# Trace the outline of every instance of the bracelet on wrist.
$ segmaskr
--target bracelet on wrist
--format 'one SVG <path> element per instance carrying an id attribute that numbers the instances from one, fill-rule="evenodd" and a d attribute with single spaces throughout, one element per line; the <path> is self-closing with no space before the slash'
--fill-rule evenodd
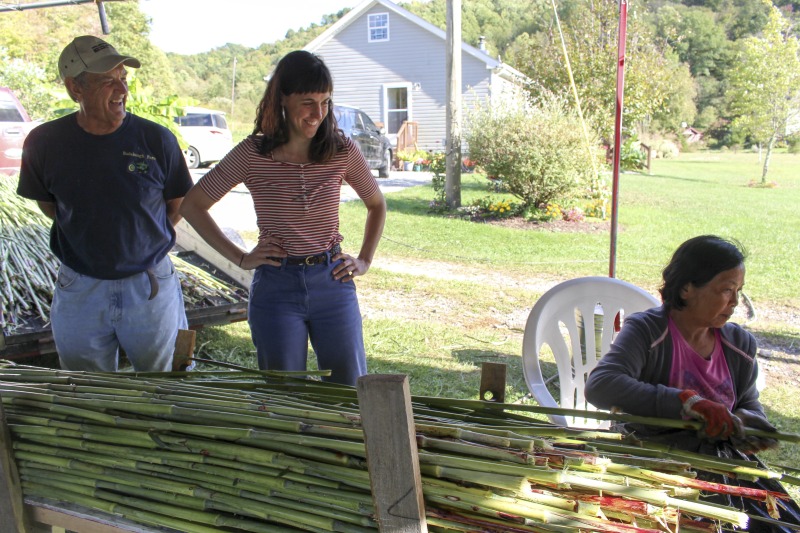
<path id="1" fill-rule="evenodd" d="M 238 265 L 241 269 L 243 261 L 243 260 L 245 256 L 245 252 L 242 252 L 241 257 L 240 255 L 240 260 L 238 264 Z"/>

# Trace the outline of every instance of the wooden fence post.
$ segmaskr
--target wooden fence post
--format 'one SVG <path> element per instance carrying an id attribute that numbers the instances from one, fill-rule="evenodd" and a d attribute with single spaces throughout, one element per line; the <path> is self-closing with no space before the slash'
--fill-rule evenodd
<path id="1" fill-rule="evenodd" d="M 506 372 L 507 364 L 499 363 L 483 362 L 481 372 L 480 395 L 480 400 L 491 401 L 501 403 L 505 403 Z M 491 395 L 490 398 L 487 393 Z"/>
<path id="2" fill-rule="evenodd" d="M 0 530 L 4 533 L 25 533 L 30 531 L 30 523 L 25 513 L 24 503 L 21 486 L 13 455 L 13 447 L 2 404 L 0 398 Z"/>
<path id="3" fill-rule="evenodd" d="M 176 338 L 175 348 L 173 358 L 172 371 L 185 371 L 191 365 L 194 354 L 196 342 L 196 332 L 193 330 L 187 330 L 179 329 Z"/>
<path id="4" fill-rule="evenodd" d="M 357 382 L 357 390 L 373 498 L 379 530 L 383 533 L 427 533 L 414 422 L 407 376 L 374 374 L 360 377 Z"/>

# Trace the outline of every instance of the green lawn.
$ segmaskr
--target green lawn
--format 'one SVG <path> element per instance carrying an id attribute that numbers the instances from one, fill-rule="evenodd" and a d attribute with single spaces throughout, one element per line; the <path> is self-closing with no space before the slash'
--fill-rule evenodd
<path id="1" fill-rule="evenodd" d="M 774 188 L 749 187 L 748 182 L 761 176 L 758 155 L 751 153 L 727 154 L 691 153 L 674 160 L 654 160 L 652 174 L 621 174 L 620 182 L 616 277 L 653 290 L 660 279 L 660 272 L 677 246 L 692 235 L 711 233 L 738 239 L 749 252 L 746 292 L 753 300 L 800 308 L 800 295 L 796 289 L 800 280 L 800 217 L 797 212 L 800 196 L 800 155 L 780 154 L 774 155 L 769 178 L 779 184 Z M 379 254 L 397 258 L 421 258 L 468 264 L 479 263 L 513 271 L 529 271 L 561 277 L 608 274 L 610 250 L 609 232 L 591 233 L 559 233 L 513 229 L 429 216 L 427 206 L 433 195 L 431 187 L 417 187 L 388 195 L 389 215 Z M 343 233 L 354 247 L 363 226 L 363 209 L 356 202 L 342 207 Z M 462 190 L 462 205 L 487 194 L 484 179 L 477 175 L 465 175 Z"/>
<path id="2" fill-rule="evenodd" d="M 528 312 L 544 289 L 532 282 L 545 279 L 544 285 L 583 275 L 608 275 L 610 240 L 607 229 L 594 232 L 561 232 L 515 229 L 430 215 L 427 207 L 434 195 L 431 186 L 420 186 L 387 195 L 389 211 L 383 239 L 374 264 L 368 275 L 358 279 L 370 373 L 407 373 L 413 394 L 476 399 L 479 390 L 481 362 L 500 362 L 508 364 L 507 401 L 527 401 L 521 363 L 522 334 Z M 800 313 L 800 218 L 796 212 L 800 197 L 800 156 L 777 154 L 772 163 L 769 179 L 778 183 L 775 188 L 749 188 L 748 183 L 761 177 L 758 156 L 752 153 L 689 153 L 675 160 L 654 160 L 652 174 L 622 174 L 620 182 L 617 276 L 656 293 L 661 270 L 678 244 L 692 236 L 708 232 L 739 239 L 748 251 L 746 291 L 757 309 L 780 308 L 788 318 L 760 318 L 749 326 L 759 338 L 788 353 L 781 356 L 793 371 L 800 348 L 800 326 L 793 317 Z M 198 342 L 202 354 L 255 367 L 255 359 L 246 322 L 201 330 Z M 782 376 L 763 395 L 765 407 L 783 432 L 800 433 L 800 403 L 795 392 L 798 378 Z M 345 250 L 355 252 L 361 240 L 365 211 L 360 201 L 342 204 L 341 213 Z M 488 194 L 485 179 L 477 175 L 464 175 L 461 200 L 463 205 Z M 765 455 L 771 461 L 795 465 L 800 456 L 797 446 L 785 445 L 777 453 Z M 422 266 L 410 272 L 384 267 L 380 264 Z M 554 363 L 544 361 L 544 376 L 555 374 Z M 604 222 L 591 220 L 582 224 L 600 225 Z M 444 267 L 443 272 L 432 272 L 436 265 Z"/>

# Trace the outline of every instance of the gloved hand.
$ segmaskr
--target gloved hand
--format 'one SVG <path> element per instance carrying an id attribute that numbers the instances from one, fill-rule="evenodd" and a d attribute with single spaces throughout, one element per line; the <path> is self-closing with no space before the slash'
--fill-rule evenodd
<path id="1" fill-rule="evenodd" d="M 744 428 L 749 428 L 772 432 L 777 432 L 776 428 L 770 424 L 762 413 L 743 409 L 735 410 L 734 415 L 741 421 L 743 428 L 742 432 L 731 437 L 731 443 L 736 449 L 745 454 L 751 454 L 778 447 L 778 440 L 766 437 L 744 436 Z"/>
<path id="2" fill-rule="evenodd" d="M 713 439 L 727 439 L 741 428 L 739 420 L 722 404 L 701 397 L 694 390 L 684 390 L 679 395 L 683 408 L 683 414 L 705 423 L 700 435 Z"/>

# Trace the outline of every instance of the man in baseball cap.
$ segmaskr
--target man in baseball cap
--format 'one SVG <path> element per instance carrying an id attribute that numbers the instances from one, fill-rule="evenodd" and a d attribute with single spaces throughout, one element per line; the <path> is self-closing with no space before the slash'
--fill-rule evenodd
<path id="1" fill-rule="evenodd" d="M 76 38 L 64 48 L 59 58 L 58 66 L 61 79 L 64 80 L 69 77 L 75 77 L 83 72 L 98 73 L 104 73 L 110 71 L 121 64 L 135 68 L 141 68 L 140 61 L 130 56 L 122 55 L 117 52 L 115 48 L 106 42 L 94 36 L 85 35 Z"/>
<path id="2" fill-rule="evenodd" d="M 126 111 L 128 95 L 128 67 L 140 68 L 138 59 L 118 53 L 111 45 L 95 36 L 80 36 L 67 45 L 59 58 L 58 69 L 68 94 L 79 105 L 76 112 L 56 118 L 33 129 L 24 142 L 17 194 L 36 201 L 43 212 L 53 220 L 50 248 L 61 261 L 50 314 L 53 336 L 62 369 L 89 371 L 117 371 L 121 348 L 136 371 L 170 371 L 177 332 L 188 327 L 179 280 L 168 254 L 176 241 L 175 228 L 182 199 L 193 183 L 176 137 L 168 128 Z"/>

